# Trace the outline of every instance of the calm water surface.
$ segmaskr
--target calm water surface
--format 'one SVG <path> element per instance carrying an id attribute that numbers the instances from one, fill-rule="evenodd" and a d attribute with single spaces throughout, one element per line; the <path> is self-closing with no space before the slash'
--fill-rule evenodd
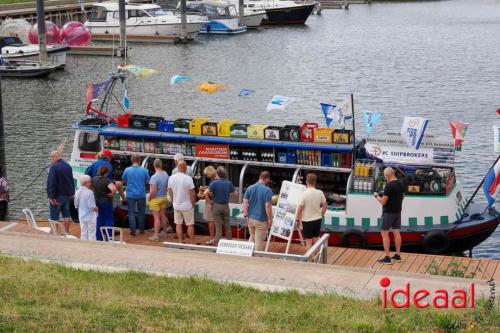
<path id="1" fill-rule="evenodd" d="M 449 136 L 448 120 L 455 118 L 470 122 L 464 149 L 457 156 L 457 173 L 470 195 L 494 159 L 492 140 L 492 124 L 500 122 L 494 111 L 500 106 L 500 42 L 500 0 L 458 0 L 442 2 L 354 5 L 348 10 L 324 10 L 322 16 L 312 16 L 304 27 L 271 28 L 235 36 L 203 36 L 195 43 L 187 45 L 133 45 L 129 62 L 156 69 L 160 74 L 144 79 L 130 79 L 129 92 L 133 112 L 161 116 L 168 118 L 207 116 L 215 120 L 230 117 L 246 122 L 261 122 L 279 125 L 309 121 L 324 121 L 318 103 L 339 101 L 350 93 L 355 93 L 355 110 L 383 111 L 384 115 L 376 131 L 399 130 L 404 116 L 424 116 L 431 119 L 430 133 Z M 64 156 L 69 157 L 73 141 L 71 124 L 82 116 L 85 96 L 84 83 L 104 81 L 112 67 L 112 59 L 99 57 L 69 57 L 65 71 L 44 80 L 3 80 L 2 85 L 7 138 L 8 173 L 14 196 L 30 183 L 48 161 L 47 154 L 63 140 L 67 140 Z M 48 216 L 45 197 L 45 174 L 21 197 L 11 205 L 11 214 L 19 217 L 22 207 L 31 207 L 38 217 Z M 228 88 L 211 96 L 197 92 L 192 84 L 184 83 L 173 87 L 169 85 L 169 76 L 180 73 L 190 75 L 196 82 L 207 81 L 224 83 Z M 265 107 L 274 94 L 292 96 L 298 99 L 286 113 L 266 114 Z M 475 256 L 500 258 L 500 230 L 474 251 Z M 236 97 L 241 88 L 253 89 L 257 92 L 248 98 Z M 357 128 L 363 130 L 358 117 Z"/>

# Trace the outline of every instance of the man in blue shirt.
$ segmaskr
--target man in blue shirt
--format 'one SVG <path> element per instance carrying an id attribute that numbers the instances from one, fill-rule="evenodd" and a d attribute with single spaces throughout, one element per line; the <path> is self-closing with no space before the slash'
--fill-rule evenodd
<path id="1" fill-rule="evenodd" d="M 61 214 L 63 218 L 65 233 L 69 233 L 70 219 L 69 200 L 75 193 L 74 183 L 72 169 L 70 165 L 62 159 L 59 151 L 55 150 L 51 152 L 50 157 L 52 164 L 50 168 L 47 180 L 47 194 L 50 204 L 49 203 L 50 219 L 54 221 L 58 221 Z"/>
<path id="2" fill-rule="evenodd" d="M 93 163 L 86 169 L 85 174 L 88 175 L 92 178 L 96 177 L 101 166 L 106 166 L 108 169 L 108 177 L 115 185 L 123 203 L 125 205 L 127 204 L 125 194 L 123 188 L 123 183 L 119 181 L 114 181 L 113 172 L 113 168 L 111 162 L 113 158 L 112 152 L 108 149 L 104 149 L 99 155 L 99 159 Z"/>
<path id="3" fill-rule="evenodd" d="M 232 235 L 230 223 L 230 217 L 229 202 L 231 195 L 236 196 L 237 194 L 233 185 L 230 181 L 226 179 L 226 173 L 224 167 L 218 166 L 216 173 L 216 180 L 210 183 L 208 190 L 213 199 L 213 205 L 212 210 L 216 226 L 216 243 L 222 238 L 222 228 L 224 225 L 226 239 L 232 239 Z"/>
<path id="4" fill-rule="evenodd" d="M 126 185 L 126 191 L 128 211 L 130 234 L 131 236 L 135 236 L 137 227 L 136 220 L 136 213 L 139 227 L 139 231 L 142 235 L 144 233 L 145 223 L 146 190 L 146 184 L 148 184 L 150 178 L 149 175 L 148 170 L 140 165 L 142 159 L 137 155 L 132 155 L 131 160 L 133 165 L 125 169 L 122 178 L 123 184 Z"/>
<path id="5" fill-rule="evenodd" d="M 242 207 L 244 216 L 247 222 L 250 234 L 250 241 L 255 242 L 255 250 L 260 251 L 264 250 L 266 237 L 268 232 L 268 228 L 272 225 L 272 191 L 267 185 L 270 180 L 270 174 L 267 170 L 260 174 L 259 181 L 247 189 L 245 193 Z"/>

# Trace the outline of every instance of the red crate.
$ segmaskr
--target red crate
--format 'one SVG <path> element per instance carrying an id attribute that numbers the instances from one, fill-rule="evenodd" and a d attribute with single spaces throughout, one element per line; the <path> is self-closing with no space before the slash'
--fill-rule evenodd
<path id="1" fill-rule="evenodd" d="M 314 129 L 318 127 L 318 123 L 313 123 L 305 122 L 307 123 L 303 123 L 300 127 L 300 141 L 303 142 L 314 142 Z"/>
<path id="2" fill-rule="evenodd" d="M 352 153 L 341 153 L 341 163 L 340 167 L 343 168 L 351 168 L 352 166 Z"/>
<path id="3" fill-rule="evenodd" d="M 133 115 L 130 113 L 124 113 L 126 114 L 122 114 L 118 115 L 117 119 L 117 123 L 118 127 L 129 127 L 129 123 L 130 117 Z"/>

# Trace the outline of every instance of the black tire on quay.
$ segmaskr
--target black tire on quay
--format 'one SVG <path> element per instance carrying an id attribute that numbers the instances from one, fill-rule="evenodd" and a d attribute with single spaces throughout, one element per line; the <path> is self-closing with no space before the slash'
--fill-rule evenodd
<path id="1" fill-rule="evenodd" d="M 423 248 L 426 253 L 433 254 L 445 254 L 450 247 L 451 241 L 446 232 L 441 230 L 434 230 L 426 233 L 423 239 Z"/>
<path id="2" fill-rule="evenodd" d="M 348 229 L 342 234 L 341 241 L 341 246 L 346 247 L 348 247 L 365 248 L 367 244 L 365 235 L 362 231 L 355 229 Z M 351 241 L 356 238 L 356 241 Z"/>

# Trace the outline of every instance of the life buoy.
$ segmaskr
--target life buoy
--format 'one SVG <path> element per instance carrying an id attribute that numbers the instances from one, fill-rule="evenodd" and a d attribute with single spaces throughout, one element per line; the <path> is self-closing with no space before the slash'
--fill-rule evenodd
<path id="1" fill-rule="evenodd" d="M 358 247 L 362 248 L 366 247 L 366 239 L 365 235 L 362 231 L 355 229 L 348 229 L 342 234 L 341 241 L 341 245 L 344 247 Z"/>
<path id="2" fill-rule="evenodd" d="M 426 253 L 435 254 L 443 254 L 447 252 L 450 246 L 451 242 L 450 238 L 448 237 L 447 233 L 441 230 L 432 230 L 425 234 L 423 241 L 423 248 Z"/>

